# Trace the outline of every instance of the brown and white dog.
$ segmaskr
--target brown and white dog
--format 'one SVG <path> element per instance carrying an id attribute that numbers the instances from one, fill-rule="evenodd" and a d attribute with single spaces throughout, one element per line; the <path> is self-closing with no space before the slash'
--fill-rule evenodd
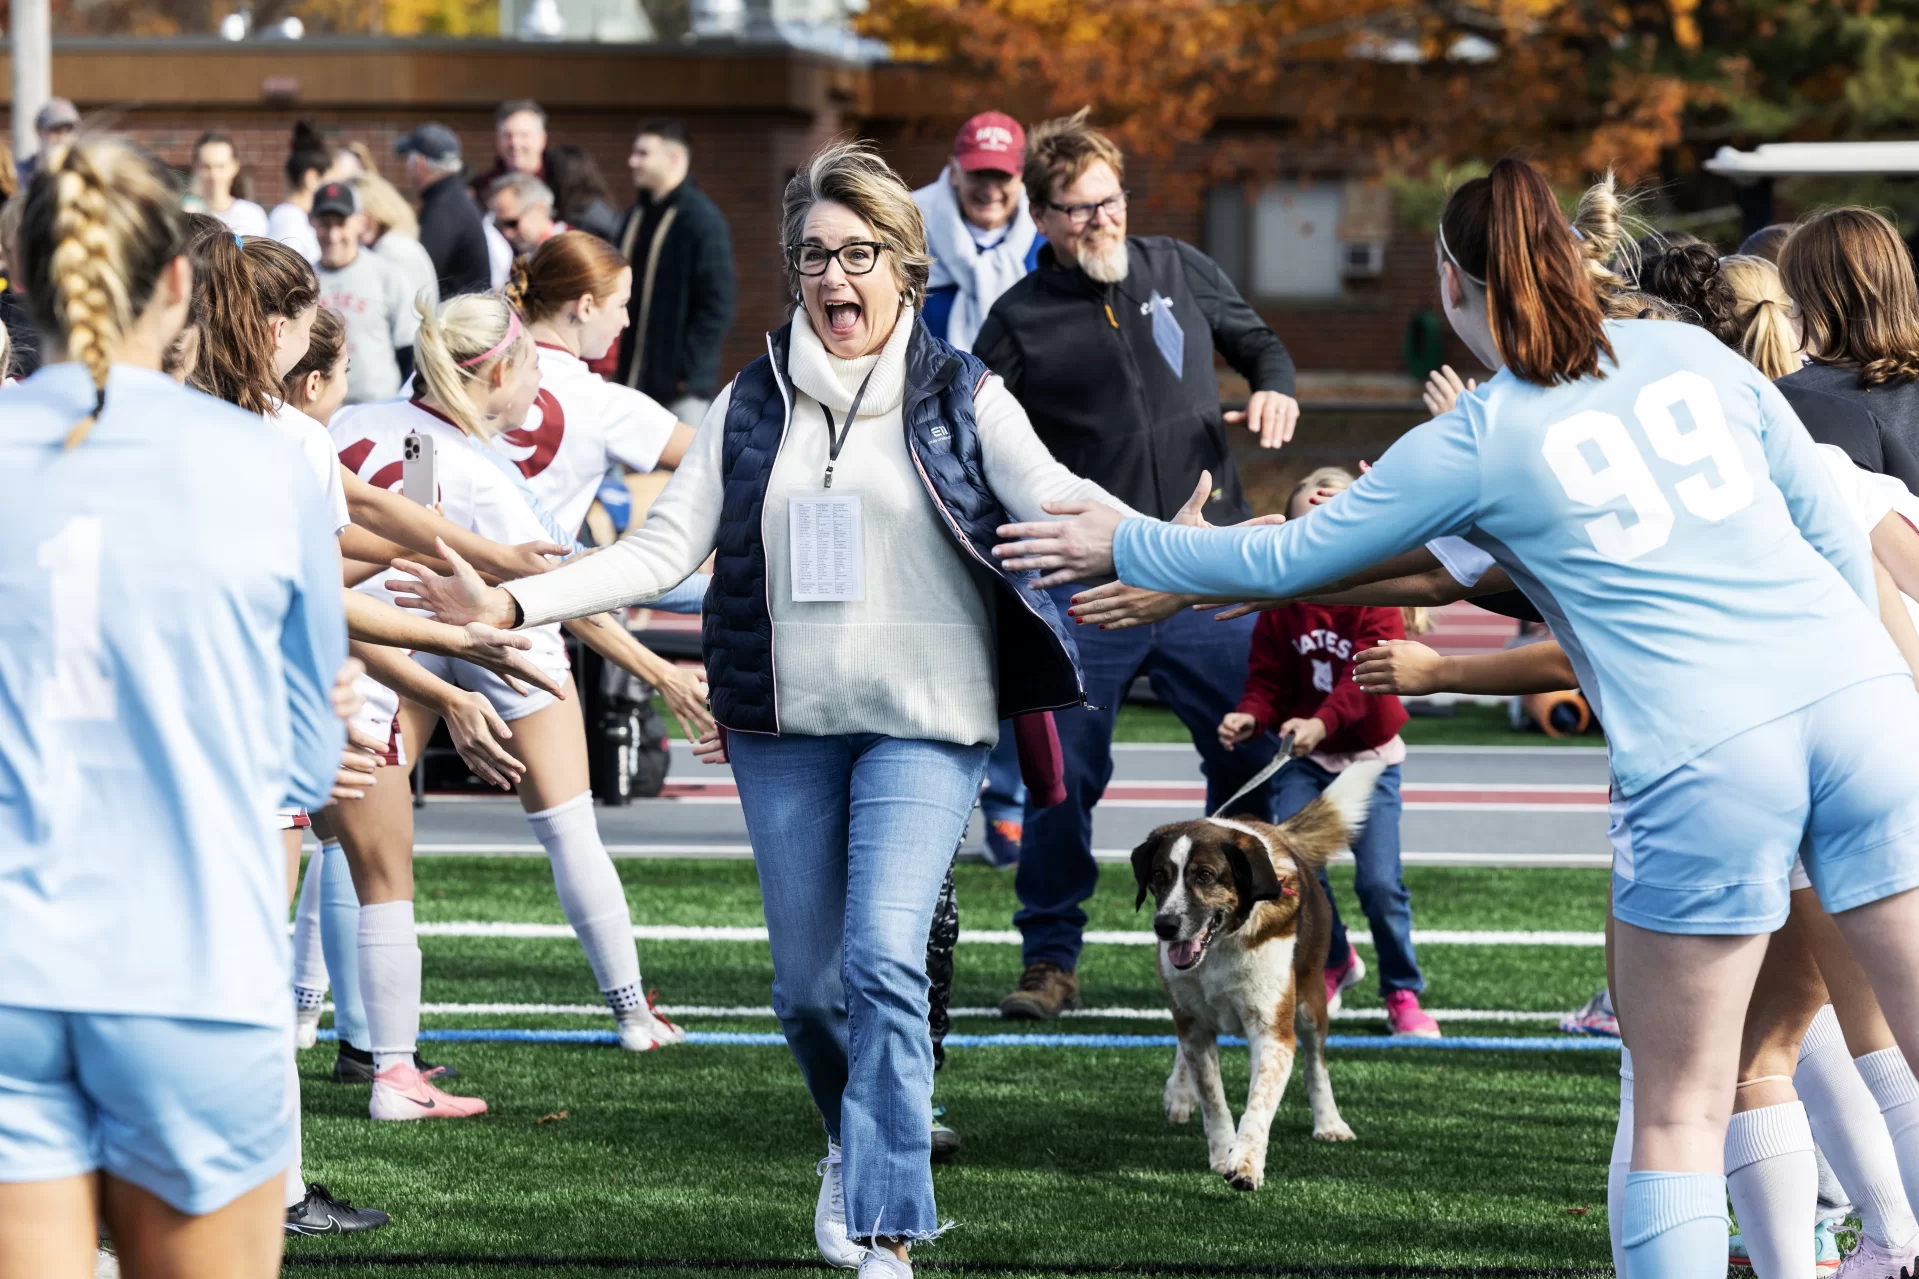
<path id="1" fill-rule="evenodd" d="M 1197 1104 L 1202 1113 L 1211 1168 L 1237 1190 L 1256 1190 L 1263 1181 L 1270 1126 L 1302 1045 L 1306 1088 L 1317 1140 L 1346 1142 L 1355 1136 L 1337 1112 L 1323 1055 L 1328 1021 L 1324 980 L 1332 912 L 1315 872 L 1359 833 L 1382 763 L 1364 761 L 1350 765 L 1320 797 L 1278 826 L 1241 819 L 1207 818 L 1157 828 L 1131 855 L 1141 905 L 1152 894 L 1159 970 L 1167 990 L 1180 1045 L 1162 1098 L 1168 1120 L 1184 1124 Z M 1246 1106 L 1236 1131 L 1222 1085 L 1216 1040 L 1221 1033 L 1242 1035 L 1250 1044 L 1251 1078 Z"/>

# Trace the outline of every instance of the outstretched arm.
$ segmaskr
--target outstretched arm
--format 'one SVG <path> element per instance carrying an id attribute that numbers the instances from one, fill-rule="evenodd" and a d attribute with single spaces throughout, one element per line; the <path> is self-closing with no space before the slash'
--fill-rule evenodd
<path id="1" fill-rule="evenodd" d="M 566 554 L 566 548 L 542 541 L 507 547 L 471 532 L 401 495 L 368 484 L 349 469 L 341 467 L 352 522 L 375 534 L 421 555 L 434 555 L 435 539 L 442 539 L 482 571 L 503 580 L 542 573 L 552 566 L 545 556 Z"/>
<path id="2" fill-rule="evenodd" d="M 1578 688 L 1577 679 L 1569 659 L 1556 641 L 1548 640 L 1494 653 L 1445 657 L 1417 640 L 1394 640 L 1355 655 L 1354 679 L 1367 693 L 1422 697 L 1441 692 L 1489 695 L 1520 695 Z"/>
<path id="3" fill-rule="evenodd" d="M 609 614 L 590 619 L 577 619 L 565 623 L 568 630 L 602 657 L 657 688 L 676 717 L 689 744 L 693 744 L 714 725 L 706 704 L 708 690 L 702 671 L 678 667 L 642 645 L 620 622 Z"/>

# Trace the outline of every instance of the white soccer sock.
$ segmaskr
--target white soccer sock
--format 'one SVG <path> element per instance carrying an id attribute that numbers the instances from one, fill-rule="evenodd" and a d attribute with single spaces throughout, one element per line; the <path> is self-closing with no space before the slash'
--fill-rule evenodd
<path id="1" fill-rule="evenodd" d="M 321 941 L 321 890 L 324 856 L 317 850 L 309 859 L 299 895 L 293 934 L 293 979 L 296 1007 L 317 1008 L 323 1003 L 328 984 L 328 974 Z"/>
<path id="2" fill-rule="evenodd" d="M 1625 1260 L 1622 1242 L 1625 1186 L 1630 1169 L 1634 1117 L 1632 1064 L 1630 1049 L 1621 1049 L 1619 1118 L 1607 1175 L 1607 1196 L 1609 1232 L 1616 1273 L 1624 1274 Z"/>
<path id="3" fill-rule="evenodd" d="M 636 1016 L 645 1011 L 637 949 L 633 936 L 630 910 L 619 875 L 600 838 L 590 791 L 565 803 L 528 815 L 529 824 L 548 855 L 559 900 L 594 973 L 597 985 L 618 1017 Z"/>
<path id="4" fill-rule="evenodd" d="M 1909 1204 L 1919 1195 L 1919 1086 L 1901 1050 L 1895 1046 L 1856 1058 L 1855 1065 L 1878 1105 L 1889 1131 Z"/>
<path id="5" fill-rule="evenodd" d="M 1793 1083 L 1807 1112 L 1814 1137 L 1858 1211 L 1866 1233 L 1889 1251 L 1908 1241 L 1919 1229 L 1903 1185 L 1899 1160 L 1878 1104 L 1851 1059 L 1832 1006 L 1820 1009 L 1802 1043 Z"/>
<path id="6" fill-rule="evenodd" d="M 292 1115 L 293 1143 L 292 1159 L 285 1173 L 283 1190 L 284 1206 L 290 1209 L 302 1202 L 306 1195 L 301 1155 L 303 1137 L 301 1121 L 301 1099 L 297 1060 L 289 1052 L 287 1073 Z"/>
<path id="7" fill-rule="evenodd" d="M 1727 1186 L 1757 1279 L 1786 1279 L 1813 1274 L 1816 1260 L 1813 1233 L 1819 1180 L 1813 1140 L 1804 1105 L 1797 1101 L 1737 1113 L 1730 1120 L 1725 1147 Z"/>
<path id="8" fill-rule="evenodd" d="M 361 906 L 358 951 L 362 991 L 376 1072 L 413 1059 L 420 1020 L 422 955 L 417 943 L 413 901 L 403 900 Z"/>

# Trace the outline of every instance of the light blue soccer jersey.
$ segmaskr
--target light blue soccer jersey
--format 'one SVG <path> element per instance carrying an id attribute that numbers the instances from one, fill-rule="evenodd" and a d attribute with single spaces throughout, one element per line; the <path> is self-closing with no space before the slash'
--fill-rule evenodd
<path id="1" fill-rule="evenodd" d="M 256 416 L 181 387 L 156 372 L 116 365 L 101 416 L 78 447 L 62 447 L 69 429 L 94 406 L 94 386 L 79 364 L 57 364 L 0 393 L 0 792 L 0 1005 L 281 1025 L 288 1018 L 285 860 L 273 814 L 282 804 L 323 805 L 339 761 L 344 729 L 330 707 L 330 689 L 346 651 L 337 550 L 321 495 L 297 450 Z"/>
<path id="2" fill-rule="evenodd" d="M 1504 370 L 1446 414 L 1403 436 L 1357 484 L 1304 519 L 1276 527 L 1208 532 L 1133 518 L 1120 525 L 1113 552 L 1120 577 L 1134 586 L 1250 598 L 1298 595 L 1440 536 L 1459 535 L 1490 553 L 1534 602 L 1569 656 L 1608 734 L 1616 782 L 1629 796 L 1708 748 L 1859 681 L 1907 670 L 1878 618 L 1870 546 L 1842 503 L 1807 433 L 1783 398 L 1753 367 L 1700 328 L 1671 322 L 1625 321 L 1606 325 L 1619 362 L 1603 376 L 1549 388 L 1526 383 Z"/>

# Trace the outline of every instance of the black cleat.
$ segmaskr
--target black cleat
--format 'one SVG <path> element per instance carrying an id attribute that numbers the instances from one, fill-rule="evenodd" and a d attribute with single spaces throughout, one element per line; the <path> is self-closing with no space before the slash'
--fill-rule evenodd
<path id="1" fill-rule="evenodd" d="M 942 1122 L 943 1107 L 937 1107 L 934 1112 L 931 1135 L 931 1158 L 935 1161 L 949 1160 L 958 1154 L 962 1145 L 960 1135 Z"/>
<path id="2" fill-rule="evenodd" d="M 343 1084 L 372 1084 L 375 1076 L 374 1058 L 370 1052 L 360 1050 L 341 1039 L 332 1076 L 333 1082 Z M 437 1082 L 457 1077 L 458 1071 L 450 1066 L 429 1063 L 416 1051 L 413 1064 L 424 1078 Z"/>
<path id="3" fill-rule="evenodd" d="M 389 1215 L 379 1210 L 355 1207 L 347 1200 L 333 1197 L 323 1184 L 309 1183 L 305 1197 L 299 1204 L 287 1209 L 285 1231 L 289 1236 L 307 1236 L 358 1233 L 385 1227 L 390 1221 Z"/>

